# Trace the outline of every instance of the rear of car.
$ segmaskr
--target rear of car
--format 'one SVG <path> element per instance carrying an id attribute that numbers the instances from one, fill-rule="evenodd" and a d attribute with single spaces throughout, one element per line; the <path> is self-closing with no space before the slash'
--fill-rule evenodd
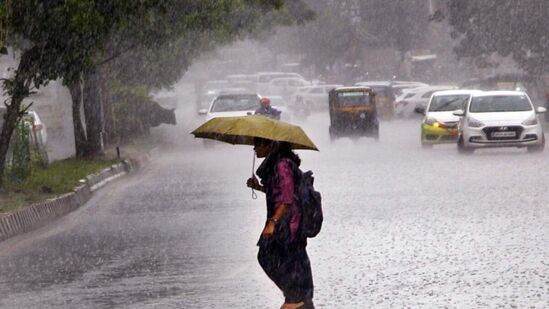
<path id="1" fill-rule="evenodd" d="M 433 93 L 429 102 L 425 110 L 425 116 L 422 121 L 421 126 L 421 143 L 424 148 L 428 148 L 435 144 L 450 143 L 457 142 L 459 117 L 453 114 L 457 110 L 463 110 L 466 104 L 470 99 L 473 93 L 479 92 L 475 90 L 450 90 L 448 91 L 440 91 Z"/>
<path id="2" fill-rule="evenodd" d="M 544 149 L 545 141 L 544 134 L 537 114 L 546 112 L 545 108 L 541 107 L 535 108 L 527 94 L 519 91 L 489 91 L 473 95 L 465 110 L 456 113 L 462 116 L 459 128 L 458 151 L 463 152 L 470 152 L 476 148 L 495 147 L 527 147 L 529 151 L 540 151 Z"/>

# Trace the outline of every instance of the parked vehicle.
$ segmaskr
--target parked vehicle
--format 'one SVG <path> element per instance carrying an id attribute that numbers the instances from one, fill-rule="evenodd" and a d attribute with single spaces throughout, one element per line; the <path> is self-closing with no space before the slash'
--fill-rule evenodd
<path id="1" fill-rule="evenodd" d="M 48 163 L 48 156 L 46 147 L 47 141 L 47 130 L 45 124 L 41 120 L 36 111 L 30 110 L 21 119 L 30 130 L 29 131 L 28 140 L 33 149 L 35 149 L 42 162 Z M 2 128 L 4 121 L 4 116 L 6 112 L 6 107 L 0 105 L 0 129 Z M 8 162 L 12 156 L 13 148 L 11 145 L 8 154 Z M 13 143 L 15 139 L 11 138 L 11 143 Z"/>
<path id="2" fill-rule="evenodd" d="M 47 140 L 47 130 L 45 124 L 41 120 L 36 111 L 30 110 L 27 115 L 23 117 L 23 121 L 28 121 L 31 128 L 32 128 L 31 133 L 32 134 L 31 138 L 32 140 L 36 139 L 40 147 L 45 147 Z M 4 116 L 6 112 L 6 107 L 0 105 L 0 129 L 2 128 L 4 121 Z"/>
<path id="3" fill-rule="evenodd" d="M 401 95 L 395 99 L 395 113 L 400 117 L 410 117 L 414 116 L 415 107 L 419 107 L 425 109 L 427 106 L 431 97 L 434 92 L 448 90 L 457 89 L 457 87 L 449 85 L 443 85 L 441 86 L 429 86 L 425 87 L 413 88 L 404 89 Z"/>
<path id="4" fill-rule="evenodd" d="M 433 93 L 426 109 L 418 106 L 415 111 L 424 115 L 421 125 L 421 145 L 425 148 L 431 148 L 434 144 L 449 143 L 453 143 L 457 142 L 459 117 L 452 113 L 457 110 L 465 110 L 465 105 L 470 99 L 472 94 L 480 92 L 476 90 L 451 90 L 447 91 L 440 91 Z"/>
<path id="5" fill-rule="evenodd" d="M 471 153 L 475 148 L 494 147 L 527 147 L 529 151 L 543 151 L 545 144 L 545 138 L 538 115 L 547 111 L 544 107 L 534 107 L 529 97 L 526 93 L 518 91 L 488 91 L 474 94 L 463 110 L 454 111 L 454 115 L 461 117 L 459 124 L 459 133 L 457 145 L 459 153 Z"/>
<path id="6" fill-rule="evenodd" d="M 377 118 L 376 99 L 377 98 L 372 89 L 367 87 L 340 87 L 334 89 L 329 92 L 329 101 L 330 123 L 329 132 L 331 140 L 341 136 L 368 136 L 379 140 L 379 123 Z"/>
<path id="7" fill-rule="evenodd" d="M 28 115 L 32 129 L 33 134 L 34 134 L 38 144 L 44 147 L 47 143 L 47 130 L 45 125 L 41 120 L 36 111 L 30 111 L 29 110 Z"/>

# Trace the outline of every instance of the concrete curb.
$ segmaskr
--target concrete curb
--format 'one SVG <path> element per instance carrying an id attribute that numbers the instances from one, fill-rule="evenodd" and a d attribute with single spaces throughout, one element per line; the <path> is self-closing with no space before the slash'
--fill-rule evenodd
<path id="1" fill-rule="evenodd" d="M 23 208 L 11 213 L 0 215 L 0 242 L 11 237 L 37 229 L 77 209 L 88 201 L 94 192 L 114 180 L 129 173 L 131 171 L 142 167 L 151 157 L 147 154 L 143 154 L 138 157 L 127 160 L 107 168 L 96 174 L 88 176 L 80 181 L 82 185 L 76 187 L 73 192 L 65 194 L 55 198 Z"/>

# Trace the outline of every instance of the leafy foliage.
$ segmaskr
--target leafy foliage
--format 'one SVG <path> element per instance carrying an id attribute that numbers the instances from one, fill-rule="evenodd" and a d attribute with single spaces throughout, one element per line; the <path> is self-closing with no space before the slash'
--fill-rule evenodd
<path id="1" fill-rule="evenodd" d="M 145 76 L 141 83 L 154 87 L 164 86 L 174 82 L 188 65 L 191 59 L 204 49 L 233 39 L 257 25 L 262 13 L 281 9 L 286 1 L 278 0 L 125 0 L 7 0 L 0 2 L 0 49 L 4 48 L 4 43 L 17 48 L 21 54 L 19 66 L 15 71 L 15 76 L 2 84 L 10 98 L 5 120 L 0 137 L 0 182 L 1 186 L 8 143 L 20 115 L 19 110 L 22 100 L 30 94 L 33 87 L 38 88 L 52 80 L 62 77 L 66 84 L 76 87 L 84 73 L 97 71 L 98 67 L 132 51 L 132 65 L 145 69 L 137 72 L 119 70 L 118 76 L 130 81 L 137 76 Z M 101 129 L 102 118 L 94 115 L 86 119 L 95 119 L 93 124 L 88 123 L 87 128 L 96 128 L 87 134 L 96 141 Z M 191 34 L 199 34 L 198 45 L 193 45 L 195 41 Z M 216 38 L 209 45 L 201 37 Z M 127 62 L 120 61 L 118 69 L 127 67 Z M 172 51 L 175 57 L 164 57 Z M 174 65 L 172 70 L 165 70 L 170 64 Z M 98 143 L 94 142 L 91 148 L 95 149 Z M 159 49 L 165 53 L 156 53 Z M 110 69 L 117 70 L 111 64 Z"/>
<path id="2" fill-rule="evenodd" d="M 518 64 L 524 70 L 535 75 L 540 75 L 549 70 L 549 37 L 547 30 L 549 23 L 547 16 L 549 12 L 549 2 L 542 0 L 521 1 L 505 0 L 448 0 L 446 17 L 453 28 L 453 37 L 461 41 L 455 49 L 456 54 L 460 57 L 472 58 L 479 67 L 488 67 L 498 65 L 491 56 L 497 54 L 504 57 L 511 56 Z"/>
<path id="3" fill-rule="evenodd" d="M 366 0 L 362 1 L 346 0 L 337 1 L 333 0 L 310 0 L 305 2 L 314 10 L 316 20 L 296 29 L 289 29 L 286 33 L 282 33 L 277 40 L 273 42 L 273 47 L 284 53 L 288 45 L 290 51 L 305 55 L 305 62 L 312 64 L 321 72 L 332 67 L 336 62 L 342 60 L 352 63 L 359 61 L 361 55 L 368 49 L 385 48 L 390 48 L 403 53 L 420 46 L 428 23 L 428 12 L 425 1 L 415 0 L 393 0 L 389 1 L 381 0 Z"/>

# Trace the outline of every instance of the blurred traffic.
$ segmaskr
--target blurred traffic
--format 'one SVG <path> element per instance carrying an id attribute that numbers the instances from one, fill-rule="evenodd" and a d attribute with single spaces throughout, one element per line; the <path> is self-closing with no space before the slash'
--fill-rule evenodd
<path id="1" fill-rule="evenodd" d="M 403 119 L 416 119 L 421 133 L 420 145 L 428 150 L 439 144 L 455 144 L 459 153 L 472 153 L 475 149 L 493 147 L 513 147 L 526 148 L 530 151 L 543 151 L 545 143 L 543 128 L 544 118 L 539 116 L 547 111 L 541 99 L 540 90 L 532 86 L 524 76 L 507 74 L 483 79 L 466 80 L 460 84 L 449 82 L 431 84 L 421 81 L 403 81 L 394 77 L 388 80 L 359 80 L 352 82 L 323 81 L 317 78 L 305 78 L 303 74 L 292 72 L 260 72 L 252 74 L 230 74 L 219 80 L 212 80 L 195 84 L 196 96 L 196 112 L 206 120 L 216 117 L 239 116 L 258 114 L 289 122 L 303 122 L 316 113 L 329 116 L 330 123 L 326 131 L 332 141 L 342 137 L 358 138 L 363 137 L 372 137 L 376 140 L 384 139 L 378 123 L 385 122 L 384 130 L 390 130 L 392 121 Z"/>

